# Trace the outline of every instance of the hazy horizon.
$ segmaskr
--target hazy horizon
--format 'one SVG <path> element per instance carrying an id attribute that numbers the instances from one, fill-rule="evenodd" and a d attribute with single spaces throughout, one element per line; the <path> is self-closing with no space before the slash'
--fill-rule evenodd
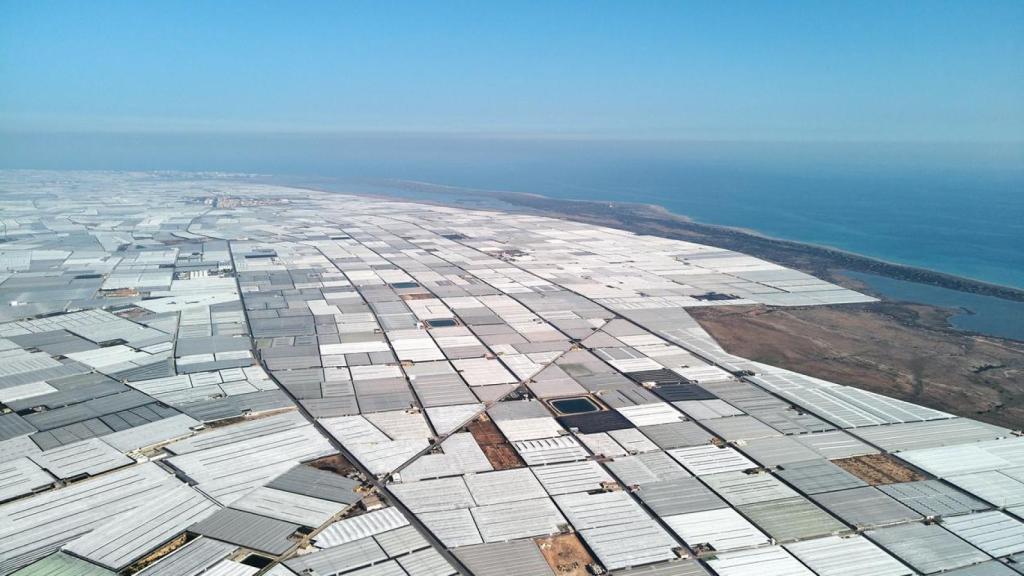
<path id="1" fill-rule="evenodd" d="M 0 168 L 259 171 L 270 174 L 334 176 L 352 166 L 383 166 L 407 163 L 453 162 L 468 168 L 467 158 L 498 164 L 535 161 L 551 150 L 559 154 L 548 159 L 552 163 L 617 151 L 619 157 L 657 161 L 684 156 L 703 162 L 759 166 L 767 169 L 786 168 L 786 163 L 818 161 L 827 166 L 884 172 L 891 167 L 916 168 L 943 173 L 980 170 L 1013 173 L 1024 170 L 1024 141 L 953 142 L 949 141 L 800 140 L 730 140 L 667 138 L 619 138 L 607 136 L 464 133 L 341 132 L 301 133 L 253 132 L 55 131 L 13 131 L 0 129 Z M 257 169 L 264 161 L 268 169 Z"/>

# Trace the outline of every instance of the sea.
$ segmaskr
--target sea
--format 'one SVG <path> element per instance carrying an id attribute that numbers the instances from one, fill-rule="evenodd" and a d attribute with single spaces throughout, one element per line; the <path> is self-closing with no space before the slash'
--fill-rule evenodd
<path id="1" fill-rule="evenodd" d="M 104 134 L 20 135 L 0 134 L 0 167 L 232 171 L 293 177 L 331 179 L 336 189 L 385 191 L 402 197 L 423 197 L 396 182 L 407 180 L 471 189 L 535 193 L 561 199 L 654 204 L 701 222 L 739 227 L 769 236 L 832 247 L 876 258 L 1024 289 L 1024 143 L 694 142 L 615 140 L 577 137 L 460 135 L 402 135 Z M 988 307 L 980 297 L 960 293 L 940 294 L 911 283 L 911 287 L 871 278 L 869 284 L 884 295 L 963 309 L 958 327 L 1024 339 L 1024 305 L 1003 306 L 1001 299 Z M 437 198 L 464 204 L 490 204 L 464 189 Z M 1017 327 L 1006 330 L 984 320 L 990 316 Z"/>

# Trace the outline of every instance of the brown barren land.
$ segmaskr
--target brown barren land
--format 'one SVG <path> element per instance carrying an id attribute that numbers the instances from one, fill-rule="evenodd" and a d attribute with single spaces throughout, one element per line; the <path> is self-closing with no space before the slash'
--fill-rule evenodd
<path id="1" fill-rule="evenodd" d="M 836 460 L 832 462 L 851 474 L 872 485 L 880 485 L 916 481 L 925 478 L 889 456 L 884 454 L 873 454 Z"/>
<path id="2" fill-rule="evenodd" d="M 595 562 L 575 534 L 565 534 L 550 537 L 535 539 L 545 559 L 557 576 L 589 576 L 587 566 Z"/>
<path id="3" fill-rule="evenodd" d="M 730 353 L 842 384 L 849 385 L 1013 429 L 1024 428 L 1024 343 L 962 333 L 945 327 L 947 311 L 929 306 L 880 302 L 871 304 L 797 308 L 771 308 L 756 306 L 691 309 L 691 313 L 712 336 Z"/>
<path id="4" fill-rule="evenodd" d="M 468 429 L 495 470 L 504 470 L 526 466 L 495 424 L 484 415 L 468 425 Z"/>
<path id="5" fill-rule="evenodd" d="M 179 535 L 128 567 L 124 569 L 124 574 L 132 575 L 142 571 L 146 568 L 177 550 L 195 538 L 187 533 Z"/>
<path id="6" fill-rule="evenodd" d="M 306 463 L 308 465 L 318 469 L 332 472 L 344 476 L 350 476 L 358 473 L 358 469 L 341 454 L 337 454 L 328 456 Z"/>

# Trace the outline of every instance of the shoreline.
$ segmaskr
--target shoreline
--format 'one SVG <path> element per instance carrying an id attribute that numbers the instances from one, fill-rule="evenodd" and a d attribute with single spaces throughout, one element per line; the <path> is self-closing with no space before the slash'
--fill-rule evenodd
<path id="1" fill-rule="evenodd" d="M 306 183 L 302 188 L 343 192 L 377 198 L 477 210 L 505 211 L 550 217 L 729 248 L 769 260 L 880 298 L 877 302 L 828 306 L 778 307 L 759 306 L 694 308 L 687 311 L 724 349 L 742 357 L 1012 429 L 1018 429 L 1024 418 L 1024 391 L 1020 377 L 1024 372 L 1024 340 L 957 327 L 951 322 L 958 309 L 888 296 L 848 274 L 858 261 L 869 272 L 891 272 L 877 276 L 907 281 L 930 279 L 943 288 L 955 286 L 960 294 L 984 297 L 1007 294 L 1012 298 L 1000 300 L 1017 307 L 1024 298 L 1024 291 L 878 261 L 823 247 L 770 238 L 746 231 L 698 223 L 657 206 L 550 199 L 539 195 L 470 190 L 419 183 L 372 189 Z"/>
<path id="2" fill-rule="evenodd" d="M 655 204 L 559 199 L 532 193 L 486 190 L 404 180 L 386 180 L 385 185 L 413 192 L 488 197 L 525 209 L 532 213 L 607 226 L 640 234 L 648 234 L 703 243 L 744 253 L 835 280 L 840 269 L 858 272 L 1016 302 L 1024 302 L 1024 289 L 964 277 L 944 272 L 892 262 L 823 245 L 771 237 L 749 229 L 699 222 Z M 402 197 L 382 192 L 374 195 L 391 198 Z M 409 199 L 418 202 L 435 203 L 430 201 Z"/>

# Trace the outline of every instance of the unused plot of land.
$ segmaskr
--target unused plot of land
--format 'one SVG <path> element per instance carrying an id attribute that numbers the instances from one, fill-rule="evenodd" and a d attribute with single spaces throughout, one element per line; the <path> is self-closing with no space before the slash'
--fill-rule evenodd
<path id="1" fill-rule="evenodd" d="M 595 562 L 575 533 L 543 538 L 538 538 L 536 542 L 543 556 L 557 576 L 589 576 L 587 566 Z"/>
<path id="2" fill-rule="evenodd" d="M 806 308 L 716 307 L 689 310 L 691 314 L 729 353 L 838 383 L 856 387 L 959 415 L 1014 429 L 1020 428 L 1024 419 L 1024 343 L 972 335 L 949 329 L 945 321 L 949 312 L 929 306 L 883 302 L 873 304 Z"/>
<path id="3" fill-rule="evenodd" d="M 330 471 L 343 476 L 351 476 L 359 473 L 356 467 L 343 456 L 339 453 L 312 461 L 307 464 L 321 470 Z"/>
<path id="4" fill-rule="evenodd" d="M 503 470 L 523 467 L 525 464 L 497 427 L 491 420 L 484 417 L 471 423 L 467 428 L 483 451 L 494 470 Z"/>
<path id="5" fill-rule="evenodd" d="M 871 485 L 881 485 L 915 481 L 924 479 L 924 477 L 896 461 L 890 456 L 883 454 L 874 454 L 834 460 L 834 463 L 850 473 Z"/>

